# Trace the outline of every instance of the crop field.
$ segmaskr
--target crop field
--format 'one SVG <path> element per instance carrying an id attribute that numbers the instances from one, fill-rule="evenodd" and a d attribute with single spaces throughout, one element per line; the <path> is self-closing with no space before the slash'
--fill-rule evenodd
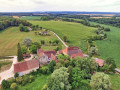
<path id="1" fill-rule="evenodd" d="M 106 27 L 108 27 L 112 30 L 109 32 L 107 32 L 107 37 L 109 37 L 105 40 L 97 41 L 96 42 L 99 52 L 101 58 L 105 59 L 109 58 L 109 57 L 114 59 L 115 60 L 118 67 L 120 67 L 120 28 L 115 27 L 108 25 L 101 24 L 99 25 Z M 92 21 L 92 24 L 99 24 L 97 23 L 93 23 Z"/>
<path id="2" fill-rule="evenodd" d="M 5 30 L 0 32 L 0 57 L 7 56 L 16 55 L 17 51 L 17 45 L 20 41 L 21 45 L 23 41 L 26 37 L 30 37 L 31 38 L 33 42 L 40 42 L 40 40 L 46 40 L 44 41 L 49 42 L 50 39 L 51 41 L 54 40 L 58 40 L 58 39 L 55 35 L 51 34 L 51 36 L 43 36 L 35 35 L 35 33 L 36 31 L 26 32 L 20 32 L 18 27 L 12 27 L 10 28 L 9 28 Z M 41 30 L 39 30 L 36 32 L 41 32 Z M 57 47 L 52 47 L 52 49 L 55 48 Z M 46 48 L 48 47 L 50 46 L 46 46 Z M 50 47 L 49 49 L 51 49 Z"/>
<path id="3" fill-rule="evenodd" d="M 67 36 L 68 40 L 70 41 L 68 45 L 75 46 L 79 46 L 82 50 L 84 52 L 88 51 L 87 50 L 87 44 L 86 40 L 90 37 L 88 36 L 93 36 L 95 35 L 94 30 L 95 32 L 96 28 L 90 27 L 88 27 L 79 23 L 68 22 L 58 21 L 30 21 L 31 23 L 36 24 L 37 24 L 42 27 L 53 31 L 56 33 L 63 39 L 64 36 Z"/>
<path id="4" fill-rule="evenodd" d="M 41 16 L 23 16 L 25 17 L 21 17 L 20 19 L 27 20 L 40 20 Z"/>

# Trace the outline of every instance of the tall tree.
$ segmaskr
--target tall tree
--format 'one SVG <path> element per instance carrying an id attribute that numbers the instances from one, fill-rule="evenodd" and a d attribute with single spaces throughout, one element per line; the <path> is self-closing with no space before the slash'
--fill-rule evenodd
<path id="1" fill-rule="evenodd" d="M 47 90 L 70 90 L 71 88 L 71 86 L 68 81 L 69 76 L 68 69 L 64 67 L 62 67 L 60 68 L 55 70 L 49 79 L 47 85 L 48 86 Z"/>
<path id="2" fill-rule="evenodd" d="M 107 75 L 103 73 L 98 72 L 94 74 L 91 79 L 90 84 L 93 89 L 94 90 L 109 90 L 111 85 L 110 81 L 110 77 Z"/>
<path id="3" fill-rule="evenodd" d="M 32 45 L 32 41 L 31 38 L 28 37 L 24 39 L 23 44 L 26 45 L 27 48 Z"/>
<path id="4" fill-rule="evenodd" d="M 17 47 L 18 49 L 17 54 L 18 58 L 17 56 L 18 60 L 19 61 L 23 60 L 23 55 L 21 51 L 21 47 L 19 42 Z"/>

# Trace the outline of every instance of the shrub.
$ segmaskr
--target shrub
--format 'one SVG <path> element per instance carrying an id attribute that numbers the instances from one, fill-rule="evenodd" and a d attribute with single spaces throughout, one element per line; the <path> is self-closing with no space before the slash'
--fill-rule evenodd
<path id="1" fill-rule="evenodd" d="M 16 73 L 14 74 L 14 78 L 18 77 L 19 75 L 20 74 Z"/>
<path id="2" fill-rule="evenodd" d="M 3 90 L 5 90 L 11 87 L 10 86 L 10 85 L 8 81 L 7 80 L 3 80 L 1 85 Z"/>
<path id="3" fill-rule="evenodd" d="M 24 79 L 20 76 L 16 78 L 16 82 L 20 84 L 21 84 L 23 80 Z"/>
<path id="4" fill-rule="evenodd" d="M 11 84 L 15 82 L 15 79 L 13 78 L 9 78 L 8 80 L 10 84 Z"/>
<path id="5" fill-rule="evenodd" d="M 31 83 L 34 79 L 34 78 L 31 74 L 29 77 L 29 82 Z"/>
<path id="6" fill-rule="evenodd" d="M 10 88 L 14 90 L 18 90 L 18 87 L 16 83 L 12 83 L 10 87 Z"/>
<path id="7" fill-rule="evenodd" d="M 47 85 L 45 84 L 42 89 L 43 90 L 47 90 Z"/>
<path id="8" fill-rule="evenodd" d="M 40 72 L 43 74 L 49 74 L 49 68 L 47 66 L 43 66 L 45 67 L 40 68 Z"/>

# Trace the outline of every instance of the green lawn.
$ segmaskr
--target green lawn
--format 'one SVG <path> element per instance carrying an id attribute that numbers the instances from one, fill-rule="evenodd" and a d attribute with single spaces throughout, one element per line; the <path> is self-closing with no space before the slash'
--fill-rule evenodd
<path id="1" fill-rule="evenodd" d="M 120 28 L 114 27 L 113 26 L 100 24 L 100 25 L 105 27 L 109 27 L 111 30 L 112 31 L 108 32 L 107 33 L 108 38 L 106 40 L 96 41 L 97 46 L 99 50 L 100 58 L 106 59 L 110 57 L 111 58 L 113 58 L 116 62 L 117 66 L 120 67 Z M 95 24 L 99 24 L 97 23 L 92 23 Z"/>
<path id="2" fill-rule="evenodd" d="M 35 76 L 35 81 L 31 83 L 28 83 L 28 84 L 24 86 L 20 86 L 18 90 L 42 90 L 42 89 L 45 83 L 46 84 L 47 83 L 47 79 L 48 79 L 50 75 L 40 75 L 36 77 Z"/>
<path id="3" fill-rule="evenodd" d="M 120 90 L 120 75 L 112 74 L 108 74 L 110 78 L 111 82 L 111 90 Z"/>
<path id="4" fill-rule="evenodd" d="M 41 16 L 23 16 L 25 17 L 21 17 L 20 19 L 27 20 L 40 20 Z"/>
<path id="5" fill-rule="evenodd" d="M 40 26 L 44 28 L 49 29 L 55 32 L 56 33 L 63 39 L 64 36 L 67 36 L 69 41 L 70 41 L 70 44 L 67 45 L 78 46 L 83 50 L 83 52 L 87 51 L 87 47 L 86 38 L 87 40 L 89 36 L 91 36 L 95 35 L 94 30 L 95 32 L 96 28 L 90 27 L 88 27 L 79 23 L 68 22 L 58 21 L 29 21 L 34 24 L 38 24 Z"/>
<path id="6" fill-rule="evenodd" d="M 13 27 L 9 28 L 1 32 L 0 33 L 0 57 L 8 56 L 15 55 L 16 55 L 17 51 L 17 45 L 19 41 L 21 44 L 26 37 L 30 37 L 31 38 L 33 42 L 40 42 L 40 40 L 46 40 L 44 41 L 49 42 L 49 40 L 58 40 L 58 39 L 55 35 L 51 34 L 51 36 L 43 36 L 35 35 L 35 33 L 34 32 L 36 31 L 27 32 L 20 32 L 18 27 Z M 41 30 L 37 31 L 40 32 L 41 32 Z M 46 46 L 46 48 L 48 47 L 50 46 Z M 49 49 L 51 49 L 50 47 Z"/>

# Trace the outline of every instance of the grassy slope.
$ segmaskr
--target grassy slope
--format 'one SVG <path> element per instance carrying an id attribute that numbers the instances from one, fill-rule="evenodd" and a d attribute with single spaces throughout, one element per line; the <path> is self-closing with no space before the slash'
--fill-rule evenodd
<path id="1" fill-rule="evenodd" d="M 35 31 L 27 32 L 20 32 L 18 27 L 12 27 L 10 28 L 9 28 L 5 30 L 0 33 L 0 56 L 3 56 L 16 55 L 17 50 L 17 46 L 18 42 L 21 42 L 22 44 L 22 42 L 26 37 L 30 37 L 31 38 L 33 42 L 40 42 L 40 40 L 46 40 L 48 43 L 49 40 L 53 40 L 57 39 L 57 37 L 52 35 L 53 36 L 36 36 L 34 32 Z M 53 46 L 52 49 L 54 48 Z"/>
<path id="2" fill-rule="evenodd" d="M 88 36 L 94 35 L 94 30 L 97 28 L 88 27 L 78 23 L 67 22 L 59 21 L 29 21 L 34 24 L 40 24 L 38 25 L 48 29 L 52 30 L 56 33 L 62 38 L 64 37 L 62 36 L 67 36 L 68 38 L 69 41 L 70 39 L 70 45 L 77 46 L 78 46 L 85 52 L 87 49 L 87 44 L 85 40 L 89 37 Z"/>
<path id="3" fill-rule="evenodd" d="M 49 76 L 45 75 L 40 75 L 36 77 L 35 76 L 35 81 L 24 86 L 20 86 L 19 89 L 20 90 L 42 90 L 43 87 L 50 75 Z"/>
<path id="4" fill-rule="evenodd" d="M 107 74 L 110 76 L 111 82 L 111 90 L 120 90 L 120 75 L 111 74 Z"/>
<path id="5" fill-rule="evenodd" d="M 120 67 L 120 28 L 114 27 L 107 25 L 100 24 L 100 25 L 106 27 L 108 27 L 112 30 L 109 32 L 107 32 L 108 38 L 105 40 L 100 41 L 96 41 L 97 47 L 98 45 L 99 53 L 101 58 L 106 59 L 109 57 L 113 58 L 116 62 L 117 66 Z M 92 24 L 96 24 L 98 23 L 94 23 Z"/>
<path id="6" fill-rule="evenodd" d="M 42 16 L 24 16 L 26 17 L 22 17 L 19 19 L 28 20 L 40 20 L 40 17 Z"/>

